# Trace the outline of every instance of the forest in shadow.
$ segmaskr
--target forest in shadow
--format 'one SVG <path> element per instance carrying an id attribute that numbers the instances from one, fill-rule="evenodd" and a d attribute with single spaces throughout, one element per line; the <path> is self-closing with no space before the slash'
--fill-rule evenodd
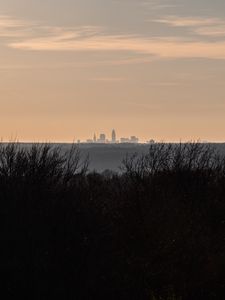
<path id="1" fill-rule="evenodd" d="M 64 154 L 59 147 L 37 144 L 26 149 L 18 143 L 0 144 L 0 215 L 1 225 L 0 240 L 1 244 L 0 251 L 1 294 L 5 295 L 3 299 L 17 299 L 20 295 L 25 299 L 49 299 L 54 298 L 83 300 L 100 299 L 197 300 L 225 299 L 225 156 L 208 145 L 195 142 L 175 145 L 162 143 L 149 145 L 148 153 L 141 155 L 134 154 L 125 157 L 121 163 L 121 172 L 117 173 L 108 170 L 102 173 L 88 171 L 88 158 L 82 158 L 79 149 L 74 145 Z"/>

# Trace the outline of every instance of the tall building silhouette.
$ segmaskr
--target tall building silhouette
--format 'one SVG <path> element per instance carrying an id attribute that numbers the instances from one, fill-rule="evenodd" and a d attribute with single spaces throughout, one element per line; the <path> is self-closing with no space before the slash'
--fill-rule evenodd
<path id="1" fill-rule="evenodd" d="M 95 144 L 97 141 L 96 134 L 94 134 L 93 141 Z"/>
<path id="2" fill-rule="evenodd" d="M 114 129 L 112 131 L 112 143 L 116 143 L 116 133 Z"/>
<path id="3" fill-rule="evenodd" d="M 106 135 L 104 134 L 100 134 L 100 136 L 98 142 L 101 143 L 105 143 L 106 141 Z"/>

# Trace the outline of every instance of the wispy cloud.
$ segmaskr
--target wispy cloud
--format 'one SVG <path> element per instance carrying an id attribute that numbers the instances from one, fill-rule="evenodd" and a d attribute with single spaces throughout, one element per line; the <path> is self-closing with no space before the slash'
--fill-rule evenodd
<path id="1" fill-rule="evenodd" d="M 142 1 L 138 0 L 140 4 L 146 8 L 156 11 L 158 10 L 159 11 L 163 10 L 177 7 L 179 5 L 176 3 L 172 3 L 171 1 L 165 0 L 160 0 L 162 1 L 156 0 L 146 0 Z"/>
<path id="2" fill-rule="evenodd" d="M 4 15 L 0 15 L 0 37 L 24 37 L 29 35 L 30 33 L 31 35 L 32 27 L 36 25 L 38 25 L 33 22 L 24 21 L 13 17 Z"/>
<path id="3" fill-rule="evenodd" d="M 187 41 L 183 39 L 173 38 L 156 38 L 152 39 L 143 37 L 124 35 L 115 36 L 111 35 L 103 35 L 99 36 L 97 35 L 89 37 L 75 38 L 76 34 L 75 32 L 72 39 L 66 31 L 62 34 L 51 37 L 29 39 L 19 42 L 10 43 L 9 46 L 16 49 L 43 51 L 128 51 L 140 54 L 148 54 L 157 58 L 198 58 L 221 59 L 225 59 L 225 42 L 218 42 L 214 43 L 210 42 L 205 42 Z"/>
<path id="4" fill-rule="evenodd" d="M 218 18 L 196 17 L 186 17 L 172 16 L 168 16 L 166 17 L 160 18 L 154 21 L 156 22 L 166 24 L 172 27 L 184 27 L 188 28 L 194 33 L 198 35 L 201 35 L 215 37 L 221 37 L 225 36 L 225 20 L 223 19 Z"/>
<path id="5" fill-rule="evenodd" d="M 28 25 L 30 25 L 30 23 L 26 21 L 18 20 L 20 19 L 13 18 L 9 16 L 4 15 L 0 15 L 0 28 L 6 29 L 10 29 L 14 28 L 14 29 L 18 28 L 22 28 Z"/>
<path id="6" fill-rule="evenodd" d="M 196 28 L 195 31 L 196 34 L 204 36 L 217 37 L 225 37 L 225 21 L 224 24 L 219 25 L 207 26 Z"/>
<path id="7" fill-rule="evenodd" d="M 194 17 L 187 17 L 171 16 L 168 16 L 154 20 L 157 22 L 162 23 L 164 23 L 174 27 L 189 27 L 204 26 L 208 25 L 207 26 L 216 24 L 221 23 L 221 20 L 212 18 L 206 18 L 200 17 L 202 18 Z"/>
<path id="8" fill-rule="evenodd" d="M 77 51 L 84 52 L 89 51 L 108 52 L 112 51 L 132 53 L 142 55 L 148 55 L 150 59 L 165 59 L 190 58 L 225 59 L 225 41 L 217 41 L 212 42 L 201 40 L 170 37 L 158 37 L 154 38 L 141 35 L 113 34 L 108 33 L 104 28 L 92 26 L 86 26 L 73 28 L 46 26 L 33 23 L 32 24 L 7 17 L 0 18 L 2 26 L 0 28 L 5 33 L 11 33 L 11 39 L 7 43 L 8 47 L 15 49 L 31 51 Z M 180 18 L 173 17 L 160 19 L 156 21 L 168 24 L 172 26 L 186 26 L 193 27 L 196 31 L 205 26 L 205 35 L 211 24 L 215 24 L 215 19 L 194 19 L 190 18 L 181 20 Z M 124 63 L 129 63 L 129 60 L 124 60 Z"/>

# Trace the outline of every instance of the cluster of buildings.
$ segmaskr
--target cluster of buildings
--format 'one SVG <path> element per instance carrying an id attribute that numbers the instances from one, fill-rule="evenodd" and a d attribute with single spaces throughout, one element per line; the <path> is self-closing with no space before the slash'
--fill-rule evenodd
<path id="1" fill-rule="evenodd" d="M 104 133 L 100 134 L 98 138 L 97 137 L 95 133 L 93 139 L 89 139 L 85 142 L 90 143 L 99 143 L 103 144 L 108 143 L 114 144 L 119 143 L 139 143 L 139 138 L 135 137 L 137 136 L 132 136 L 129 138 L 127 138 L 123 137 L 118 140 L 116 134 L 115 130 L 114 129 L 112 130 L 111 139 L 109 140 Z"/>

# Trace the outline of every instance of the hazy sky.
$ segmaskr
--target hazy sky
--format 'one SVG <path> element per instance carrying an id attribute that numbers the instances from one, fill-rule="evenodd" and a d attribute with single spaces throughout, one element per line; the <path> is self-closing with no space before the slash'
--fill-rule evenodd
<path id="1" fill-rule="evenodd" d="M 137 135 L 144 141 L 151 138 L 168 141 L 197 139 L 217 141 L 225 141 L 225 0 L 62 0 L 0 0 L 0 137 L 6 140 L 16 137 L 25 141 L 69 141 L 90 138 L 96 133 L 104 132 L 109 135 L 112 128 L 116 129 L 119 136 Z"/>

